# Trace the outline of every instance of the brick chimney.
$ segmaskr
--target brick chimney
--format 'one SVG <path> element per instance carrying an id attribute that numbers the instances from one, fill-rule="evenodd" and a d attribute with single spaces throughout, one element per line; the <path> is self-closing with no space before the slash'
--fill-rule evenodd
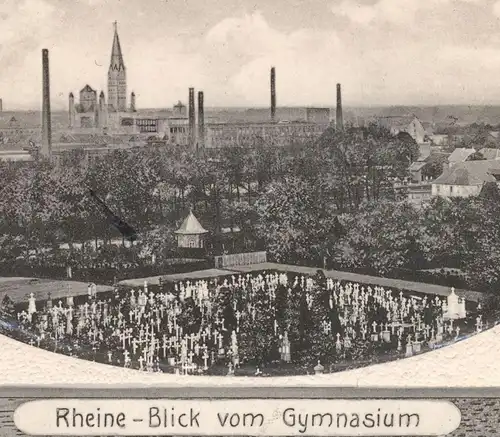
<path id="1" fill-rule="evenodd" d="M 102 89 L 99 95 L 98 112 L 98 126 L 103 129 L 107 127 L 107 109 L 104 91 L 103 93 Z"/>
<path id="2" fill-rule="evenodd" d="M 75 124 L 75 111 L 74 96 L 72 92 L 70 92 L 69 97 L 69 112 L 68 117 L 69 115 L 69 128 L 73 128 Z"/>
<path id="3" fill-rule="evenodd" d="M 336 115 L 336 130 L 341 131 L 343 131 L 343 121 L 342 106 L 341 85 L 342 84 L 337 84 L 337 94 Z"/>
<path id="4" fill-rule="evenodd" d="M 271 103 L 271 120 L 275 122 L 276 112 L 276 74 L 275 67 L 271 67 L 270 77 L 270 81 Z"/>
<path id="5" fill-rule="evenodd" d="M 204 109 L 204 92 L 199 90 L 198 95 L 198 137 L 199 145 L 200 147 L 204 147 L 205 136 L 205 132 Z"/>
<path id="6" fill-rule="evenodd" d="M 196 138 L 195 125 L 195 93 L 194 88 L 189 88 L 188 112 L 188 116 L 189 130 L 188 128 L 189 135 L 188 142 L 190 147 L 194 147 Z"/>
<path id="7" fill-rule="evenodd" d="M 42 116 L 42 142 L 41 153 L 46 157 L 50 159 L 52 155 L 52 138 L 51 119 L 50 96 L 50 85 L 49 62 L 49 51 L 46 49 L 42 49 L 42 64 L 43 86 Z"/>

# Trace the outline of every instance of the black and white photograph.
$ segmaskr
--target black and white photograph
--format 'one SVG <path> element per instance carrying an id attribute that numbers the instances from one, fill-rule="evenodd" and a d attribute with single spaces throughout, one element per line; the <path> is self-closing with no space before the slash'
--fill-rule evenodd
<path id="1" fill-rule="evenodd" d="M 110 371 L 114 381 L 221 381 L 225 384 L 260 383 L 313 379 L 357 385 L 363 380 L 391 385 L 391 375 L 401 386 L 463 384 L 500 385 L 498 341 L 500 314 L 500 23 L 500 1 L 488 0 L 220 0 L 211 3 L 186 0 L 4 0 L 0 6 L 0 253 L 0 367 L 10 378 L 17 370 L 23 383 L 42 381 L 47 374 L 19 370 L 41 361 L 55 377 L 67 367 L 69 383 L 80 374 Z"/>

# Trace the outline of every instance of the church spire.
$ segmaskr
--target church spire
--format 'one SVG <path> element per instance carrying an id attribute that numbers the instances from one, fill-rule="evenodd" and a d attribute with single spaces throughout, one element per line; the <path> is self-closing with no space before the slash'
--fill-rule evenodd
<path id="1" fill-rule="evenodd" d="M 125 67 L 122 54 L 120 42 L 118 34 L 117 25 L 117 20 L 112 24 L 114 24 L 114 38 L 113 43 L 110 64 L 110 68 L 109 66 L 110 71 L 120 71 L 125 70 Z"/>
<path id="2" fill-rule="evenodd" d="M 119 38 L 117 28 L 117 23 L 115 20 L 114 25 L 114 36 L 110 64 L 108 74 L 108 106 L 111 111 L 122 112 L 127 112 L 127 91 L 126 72 Z"/>

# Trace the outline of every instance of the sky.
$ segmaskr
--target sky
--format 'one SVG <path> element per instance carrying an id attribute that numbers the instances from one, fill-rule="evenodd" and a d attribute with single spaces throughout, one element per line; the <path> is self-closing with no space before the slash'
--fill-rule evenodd
<path id="1" fill-rule="evenodd" d="M 67 109 L 69 91 L 77 93 L 87 84 L 107 94 L 106 84 L 113 34 L 113 21 L 117 21 L 127 74 L 128 91 L 136 94 L 138 108 L 171 108 L 178 100 L 187 101 L 188 87 L 204 91 L 206 106 L 269 106 L 269 69 L 276 66 L 278 106 L 335 106 L 335 83 L 342 83 L 344 105 L 348 106 L 481 104 L 500 104 L 500 0 L 136 0 L 1 0 L 0 5 L 0 95 L 5 109 L 39 109 L 41 105 L 41 50 L 46 47 L 50 52 L 52 108 Z"/>

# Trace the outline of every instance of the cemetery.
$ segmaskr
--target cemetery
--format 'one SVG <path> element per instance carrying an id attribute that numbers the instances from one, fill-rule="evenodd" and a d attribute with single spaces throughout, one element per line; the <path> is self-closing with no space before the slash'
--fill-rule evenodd
<path id="1" fill-rule="evenodd" d="M 319 271 L 314 276 L 274 270 L 267 270 L 221 275 L 223 271 L 213 270 L 211 277 L 195 277 L 156 284 L 136 281 L 133 287 L 122 284 L 106 291 L 90 283 L 84 296 L 55 297 L 49 293 L 44 299 L 31 292 L 24 301 L 16 303 L 10 315 L 2 313 L 0 332 L 35 347 L 83 359 L 140 371 L 188 375 L 270 376 L 330 373 L 410 357 L 457 342 L 494 324 L 485 317 L 480 303 L 459 297 L 452 287 L 447 297 L 330 278 Z"/>

